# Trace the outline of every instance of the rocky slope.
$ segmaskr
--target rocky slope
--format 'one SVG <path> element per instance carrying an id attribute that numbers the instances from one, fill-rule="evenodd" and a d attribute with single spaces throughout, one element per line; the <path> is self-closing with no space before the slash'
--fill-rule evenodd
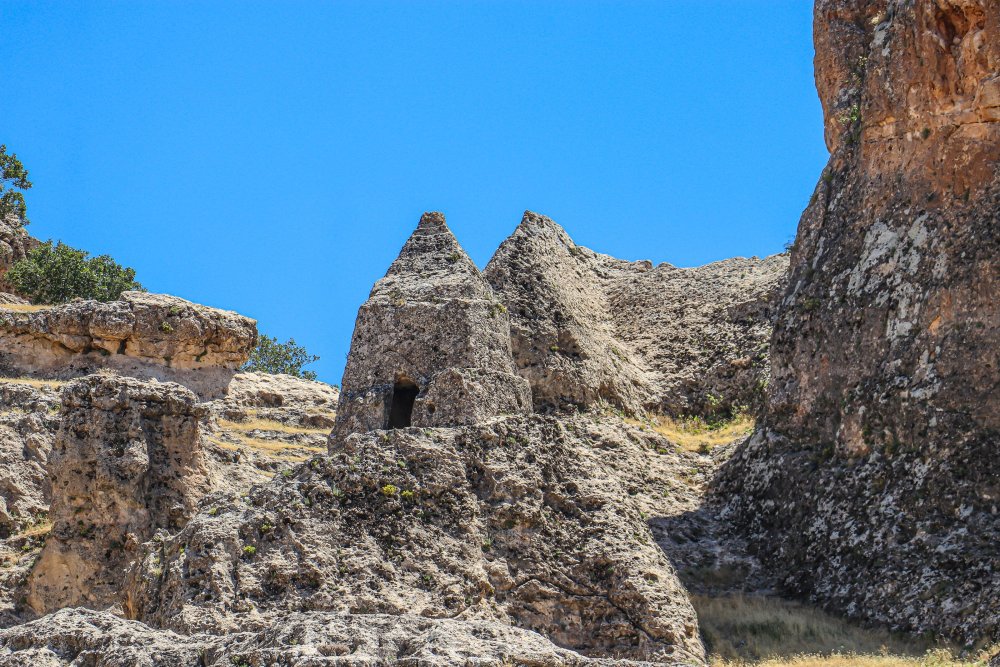
<path id="1" fill-rule="evenodd" d="M 1000 310 L 997 256 L 1000 246 L 1000 5 L 990 0 L 861 1 L 819 0 L 816 4 L 816 80 L 824 106 L 831 159 L 802 218 L 792 255 L 789 285 L 781 301 L 772 344 L 772 378 L 764 427 L 735 456 L 718 486 L 719 501 L 765 561 L 784 578 L 784 587 L 854 616 L 886 622 L 903 629 L 943 634 L 965 641 L 1000 639 L 1000 520 L 1000 464 L 995 454 L 1000 437 Z"/>
<path id="2" fill-rule="evenodd" d="M 659 436 L 629 430 L 618 421 L 601 422 L 585 418 L 506 417 L 481 425 L 450 429 L 403 429 L 331 438 L 331 456 L 314 458 L 290 475 L 253 489 L 248 495 L 213 495 L 204 499 L 201 512 L 178 535 L 147 544 L 148 553 L 126 584 L 126 615 L 184 633 L 263 629 L 291 612 L 323 611 L 344 614 L 402 614 L 467 621 L 490 621 L 495 633 L 510 625 L 539 633 L 559 645 L 586 655 L 663 661 L 699 662 L 703 656 L 694 613 L 670 563 L 652 539 L 646 520 L 685 511 L 696 505 L 697 493 L 682 479 L 692 462 Z"/>
<path id="3" fill-rule="evenodd" d="M 759 408 L 768 378 L 768 345 L 775 302 L 783 286 L 788 259 L 782 254 L 761 260 L 736 258 L 691 269 L 619 260 L 576 245 L 560 226 L 543 216 L 528 211 L 514 234 L 502 244 L 483 273 L 510 314 L 514 357 L 518 372 L 530 381 L 536 411 L 592 407 L 604 401 L 631 413 L 652 412 L 673 415 L 728 416 L 735 411 Z"/>

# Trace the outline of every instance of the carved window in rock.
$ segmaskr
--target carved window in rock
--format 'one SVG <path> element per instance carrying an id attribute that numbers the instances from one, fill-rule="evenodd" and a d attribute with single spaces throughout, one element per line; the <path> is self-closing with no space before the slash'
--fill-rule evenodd
<path id="1" fill-rule="evenodd" d="M 404 378 L 395 382 L 389 405 L 387 424 L 388 429 L 405 428 L 411 426 L 414 402 L 420 390 L 414 382 Z"/>

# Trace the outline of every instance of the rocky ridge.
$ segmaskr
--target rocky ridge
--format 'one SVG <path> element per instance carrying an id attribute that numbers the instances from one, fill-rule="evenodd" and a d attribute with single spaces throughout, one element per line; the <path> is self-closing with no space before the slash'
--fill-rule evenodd
<path id="1" fill-rule="evenodd" d="M 648 412 L 679 416 L 727 417 L 738 411 L 755 411 L 761 405 L 768 376 L 768 344 L 775 303 L 784 283 L 788 256 L 776 255 L 762 260 L 735 258 L 692 269 L 619 260 L 579 246 L 552 220 L 528 211 L 514 234 L 501 245 L 483 273 L 510 314 L 514 359 L 519 372 L 530 381 L 536 411 L 594 407 L 605 402 L 633 414 Z"/>

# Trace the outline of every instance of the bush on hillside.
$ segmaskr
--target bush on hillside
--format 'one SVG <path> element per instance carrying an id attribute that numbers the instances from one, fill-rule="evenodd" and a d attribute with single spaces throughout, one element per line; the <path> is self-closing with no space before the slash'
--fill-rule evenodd
<path id="1" fill-rule="evenodd" d="M 112 301 L 118 299 L 123 291 L 144 289 L 135 279 L 135 270 L 118 264 L 107 254 L 91 258 L 86 251 L 76 249 L 60 242 L 54 245 L 52 241 L 48 241 L 31 250 L 26 258 L 15 263 L 3 278 L 19 293 L 29 299 L 32 303 L 55 304 L 67 302 L 75 298 L 94 299 L 100 301 Z"/>
<path id="2" fill-rule="evenodd" d="M 276 374 L 280 373 L 315 381 L 317 375 L 314 371 L 302 370 L 304 366 L 319 360 L 318 356 L 309 354 L 305 348 L 297 344 L 293 338 L 283 343 L 272 337 L 261 334 L 257 345 L 247 362 L 240 370 Z"/>

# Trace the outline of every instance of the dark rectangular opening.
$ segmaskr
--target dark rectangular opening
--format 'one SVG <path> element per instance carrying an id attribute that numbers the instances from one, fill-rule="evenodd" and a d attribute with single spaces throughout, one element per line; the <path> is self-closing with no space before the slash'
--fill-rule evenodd
<path id="1" fill-rule="evenodd" d="M 389 408 L 388 429 L 403 428 L 411 426 L 414 403 L 419 391 L 418 387 L 412 382 L 405 380 L 398 380 L 394 386 Z"/>

